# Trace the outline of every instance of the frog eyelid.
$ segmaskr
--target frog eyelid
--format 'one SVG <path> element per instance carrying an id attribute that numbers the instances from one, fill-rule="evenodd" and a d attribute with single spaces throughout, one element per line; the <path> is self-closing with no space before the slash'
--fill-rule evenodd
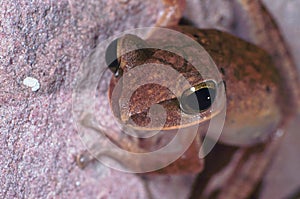
<path id="1" fill-rule="evenodd" d="M 199 90 L 203 88 L 209 88 L 216 89 L 217 85 L 218 85 L 215 81 L 211 80 L 207 80 L 205 81 L 200 83 L 190 88 L 183 92 L 188 92 L 189 90 L 190 94 L 191 94 L 198 90 Z"/>

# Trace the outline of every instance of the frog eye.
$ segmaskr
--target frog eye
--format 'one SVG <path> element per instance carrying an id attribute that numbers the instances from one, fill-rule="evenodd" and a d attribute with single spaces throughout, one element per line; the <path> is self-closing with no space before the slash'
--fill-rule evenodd
<path id="1" fill-rule="evenodd" d="M 106 64 L 107 64 L 109 69 L 114 73 L 116 77 L 120 75 L 120 67 L 119 69 L 120 63 L 117 54 L 118 43 L 118 39 L 116 39 L 110 43 L 106 50 L 105 56 Z"/>
<path id="2" fill-rule="evenodd" d="M 203 82 L 184 91 L 180 99 L 180 108 L 185 112 L 189 114 L 194 114 L 205 111 L 205 110 L 209 109 L 214 101 L 216 94 L 216 84 L 214 81 L 210 80 L 209 81 Z"/>

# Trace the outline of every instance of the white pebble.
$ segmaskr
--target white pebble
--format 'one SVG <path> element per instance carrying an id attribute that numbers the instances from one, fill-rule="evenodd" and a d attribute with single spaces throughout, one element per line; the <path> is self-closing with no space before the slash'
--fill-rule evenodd
<path id="1" fill-rule="evenodd" d="M 23 80 L 23 84 L 28 87 L 30 87 L 33 92 L 35 92 L 35 91 L 39 90 L 40 86 L 40 84 L 38 80 L 32 77 L 27 77 Z"/>

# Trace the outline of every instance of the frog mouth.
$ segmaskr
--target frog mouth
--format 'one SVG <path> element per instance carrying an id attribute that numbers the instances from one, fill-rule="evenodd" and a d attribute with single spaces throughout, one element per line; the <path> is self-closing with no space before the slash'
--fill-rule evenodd
<path id="1" fill-rule="evenodd" d="M 215 115 L 219 112 L 213 112 L 208 109 L 207 110 L 197 114 L 188 114 L 181 111 L 180 106 L 178 100 L 173 99 L 158 103 L 166 110 L 166 114 L 158 114 L 154 116 L 154 120 L 165 121 L 160 123 L 152 123 L 153 117 L 149 116 L 149 109 L 140 113 L 136 113 L 130 116 L 129 120 L 125 123 L 136 129 L 143 130 L 158 130 L 162 128 L 165 130 L 169 130 L 188 127 L 198 124 L 203 123 L 211 119 Z"/>

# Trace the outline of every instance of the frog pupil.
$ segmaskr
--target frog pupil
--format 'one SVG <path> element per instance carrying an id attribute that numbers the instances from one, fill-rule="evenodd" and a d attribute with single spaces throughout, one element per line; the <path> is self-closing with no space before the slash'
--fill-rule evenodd
<path id="1" fill-rule="evenodd" d="M 202 111 L 208 109 L 211 105 L 214 99 L 215 91 L 214 89 L 207 88 L 203 88 L 199 90 L 194 92 L 195 96 L 196 94 L 197 102 L 194 101 L 194 96 L 192 95 L 187 96 L 186 101 L 187 104 L 191 109 L 196 110 Z M 198 101 L 198 105 L 197 103 Z"/>
<path id="2" fill-rule="evenodd" d="M 115 74 L 117 74 L 119 69 L 119 63 L 117 55 L 117 49 L 118 39 L 116 39 L 110 43 L 106 50 L 105 56 L 106 64 L 107 64 L 109 69 Z"/>

